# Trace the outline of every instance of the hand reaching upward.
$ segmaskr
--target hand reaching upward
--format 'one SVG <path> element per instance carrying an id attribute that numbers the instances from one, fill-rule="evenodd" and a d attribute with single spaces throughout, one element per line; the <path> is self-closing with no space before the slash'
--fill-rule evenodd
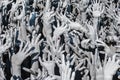
<path id="1" fill-rule="evenodd" d="M 120 60 L 117 60 L 116 62 L 116 56 L 118 55 L 114 54 L 111 59 L 111 57 L 109 57 L 107 62 L 106 63 L 105 65 L 104 63 L 104 80 L 112 80 L 113 75 L 115 74 L 118 69 L 119 67 L 120 69 L 120 64 L 119 66 Z"/>

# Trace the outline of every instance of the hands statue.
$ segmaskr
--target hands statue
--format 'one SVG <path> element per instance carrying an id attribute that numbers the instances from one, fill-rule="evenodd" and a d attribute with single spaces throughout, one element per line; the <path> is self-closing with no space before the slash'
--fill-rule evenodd
<path id="1" fill-rule="evenodd" d="M 44 36 L 49 36 L 47 35 L 51 36 L 52 30 L 51 24 L 54 20 L 55 12 L 53 11 L 48 11 L 44 13 L 43 16 L 43 24 L 44 28 L 43 26 L 43 32 Z"/>
<path id="2" fill-rule="evenodd" d="M 94 17 L 96 18 L 100 17 L 102 13 L 103 13 L 105 8 L 103 4 L 104 3 L 100 3 L 100 0 L 93 0 L 93 2 L 92 6 L 91 11 Z"/>
<path id="3" fill-rule="evenodd" d="M 116 61 L 116 56 L 118 55 L 114 54 L 111 59 L 111 57 L 108 58 L 108 60 L 104 65 L 104 80 L 112 80 L 113 76 L 116 72 L 118 69 L 119 67 L 120 69 L 120 63 L 119 65 L 120 61 L 119 59 L 117 60 Z"/>
<path id="4" fill-rule="evenodd" d="M 62 55 L 62 64 L 61 65 L 62 69 L 62 73 L 61 77 L 62 75 L 62 80 L 74 80 L 75 76 L 75 72 L 71 70 L 73 69 L 70 68 L 70 62 L 68 60 L 66 63 L 65 58 L 65 57 L 66 56 Z"/>
<path id="5" fill-rule="evenodd" d="M 47 70 L 49 75 L 54 75 L 55 62 L 52 57 L 52 61 L 50 58 L 52 56 L 48 53 L 49 54 L 44 53 L 43 55 L 43 59 L 42 60 L 40 56 L 39 59 L 39 61 L 42 67 Z M 47 58 L 48 58 L 48 59 L 47 60 Z"/>
<path id="6" fill-rule="evenodd" d="M 54 30 L 55 29 L 53 33 L 53 40 L 57 40 L 60 36 L 61 35 L 68 31 L 69 31 L 70 28 L 66 25 L 64 24 L 60 25 L 59 21 L 57 21 L 57 27 L 54 26 Z"/>
<path id="7" fill-rule="evenodd" d="M 23 43 L 24 42 L 21 42 L 19 51 L 15 54 L 14 52 L 12 56 L 11 56 L 12 70 L 12 75 L 15 76 L 13 75 L 18 76 L 22 77 L 21 76 L 21 65 L 24 60 L 29 56 L 32 55 L 33 51 L 31 53 L 31 49 L 34 48 L 28 44 L 30 44 L 28 41 L 25 45 L 25 47 Z"/>

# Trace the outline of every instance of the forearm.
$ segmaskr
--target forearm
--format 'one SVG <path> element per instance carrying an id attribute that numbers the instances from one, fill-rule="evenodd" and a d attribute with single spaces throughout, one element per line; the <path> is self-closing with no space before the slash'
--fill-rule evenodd
<path id="1" fill-rule="evenodd" d="M 93 24 L 95 35 L 96 36 L 95 40 L 98 39 L 98 34 L 97 29 L 98 31 L 97 27 L 98 29 L 98 18 L 94 18 L 93 20 Z"/>
<path id="2" fill-rule="evenodd" d="M 50 24 L 44 24 L 43 30 L 43 34 L 46 35 L 51 35 L 52 31 L 51 26 Z"/>
<path id="3" fill-rule="evenodd" d="M 21 66 L 18 66 L 14 64 L 12 64 L 12 75 L 18 77 L 18 76 L 21 77 Z"/>
<path id="4" fill-rule="evenodd" d="M 21 28 L 21 33 L 23 40 L 27 40 L 27 34 L 26 29 L 24 24 L 24 22 L 20 28 Z"/>
<path id="5" fill-rule="evenodd" d="M 105 80 L 112 80 L 112 79 L 111 75 L 110 77 L 105 76 L 104 79 Z"/>

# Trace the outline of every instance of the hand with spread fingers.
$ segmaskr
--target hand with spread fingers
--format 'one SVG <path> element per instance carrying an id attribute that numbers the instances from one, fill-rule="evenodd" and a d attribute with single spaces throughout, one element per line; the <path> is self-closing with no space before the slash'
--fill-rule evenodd
<path id="1" fill-rule="evenodd" d="M 119 59 L 117 60 L 116 61 L 116 56 L 118 55 L 115 54 L 111 57 L 109 57 L 107 62 L 106 63 L 105 65 L 104 63 L 104 80 L 112 80 L 113 76 L 116 72 L 118 69 L 119 67 L 120 69 L 120 63 L 119 65 L 120 61 Z"/>
<path id="2" fill-rule="evenodd" d="M 24 46 L 24 44 L 25 43 L 21 42 L 19 51 L 15 54 L 14 52 L 13 55 L 11 57 L 12 70 L 12 74 L 14 77 L 14 75 L 22 77 L 21 76 L 21 65 L 24 60 L 29 56 L 32 55 L 33 51 L 31 53 L 31 51 L 33 47 L 28 45 L 31 43 L 27 42 Z"/>
<path id="3" fill-rule="evenodd" d="M 100 2 L 100 0 L 91 0 L 93 1 L 91 11 L 93 15 L 93 17 L 97 18 L 101 16 L 101 14 L 103 14 L 105 8 L 103 4 L 103 3 Z"/>
<path id="4" fill-rule="evenodd" d="M 41 65 L 43 68 L 44 69 L 46 69 L 49 75 L 52 74 L 50 75 L 54 75 L 55 62 L 52 57 L 52 59 L 51 60 L 51 55 L 48 53 L 49 54 L 45 53 L 44 53 L 42 58 L 40 57 L 39 56 L 39 61 Z"/>

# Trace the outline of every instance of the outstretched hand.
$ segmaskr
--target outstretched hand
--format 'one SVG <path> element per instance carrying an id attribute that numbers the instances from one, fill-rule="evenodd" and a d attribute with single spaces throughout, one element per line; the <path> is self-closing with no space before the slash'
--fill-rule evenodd
<path id="1" fill-rule="evenodd" d="M 104 80 L 112 80 L 113 76 L 116 72 L 118 69 L 119 67 L 120 69 L 120 64 L 119 66 L 120 60 L 116 60 L 116 56 L 118 55 L 114 54 L 111 59 L 111 57 L 109 57 L 107 62 L 106 63 L 105 65 L 104 63 Z"/>

